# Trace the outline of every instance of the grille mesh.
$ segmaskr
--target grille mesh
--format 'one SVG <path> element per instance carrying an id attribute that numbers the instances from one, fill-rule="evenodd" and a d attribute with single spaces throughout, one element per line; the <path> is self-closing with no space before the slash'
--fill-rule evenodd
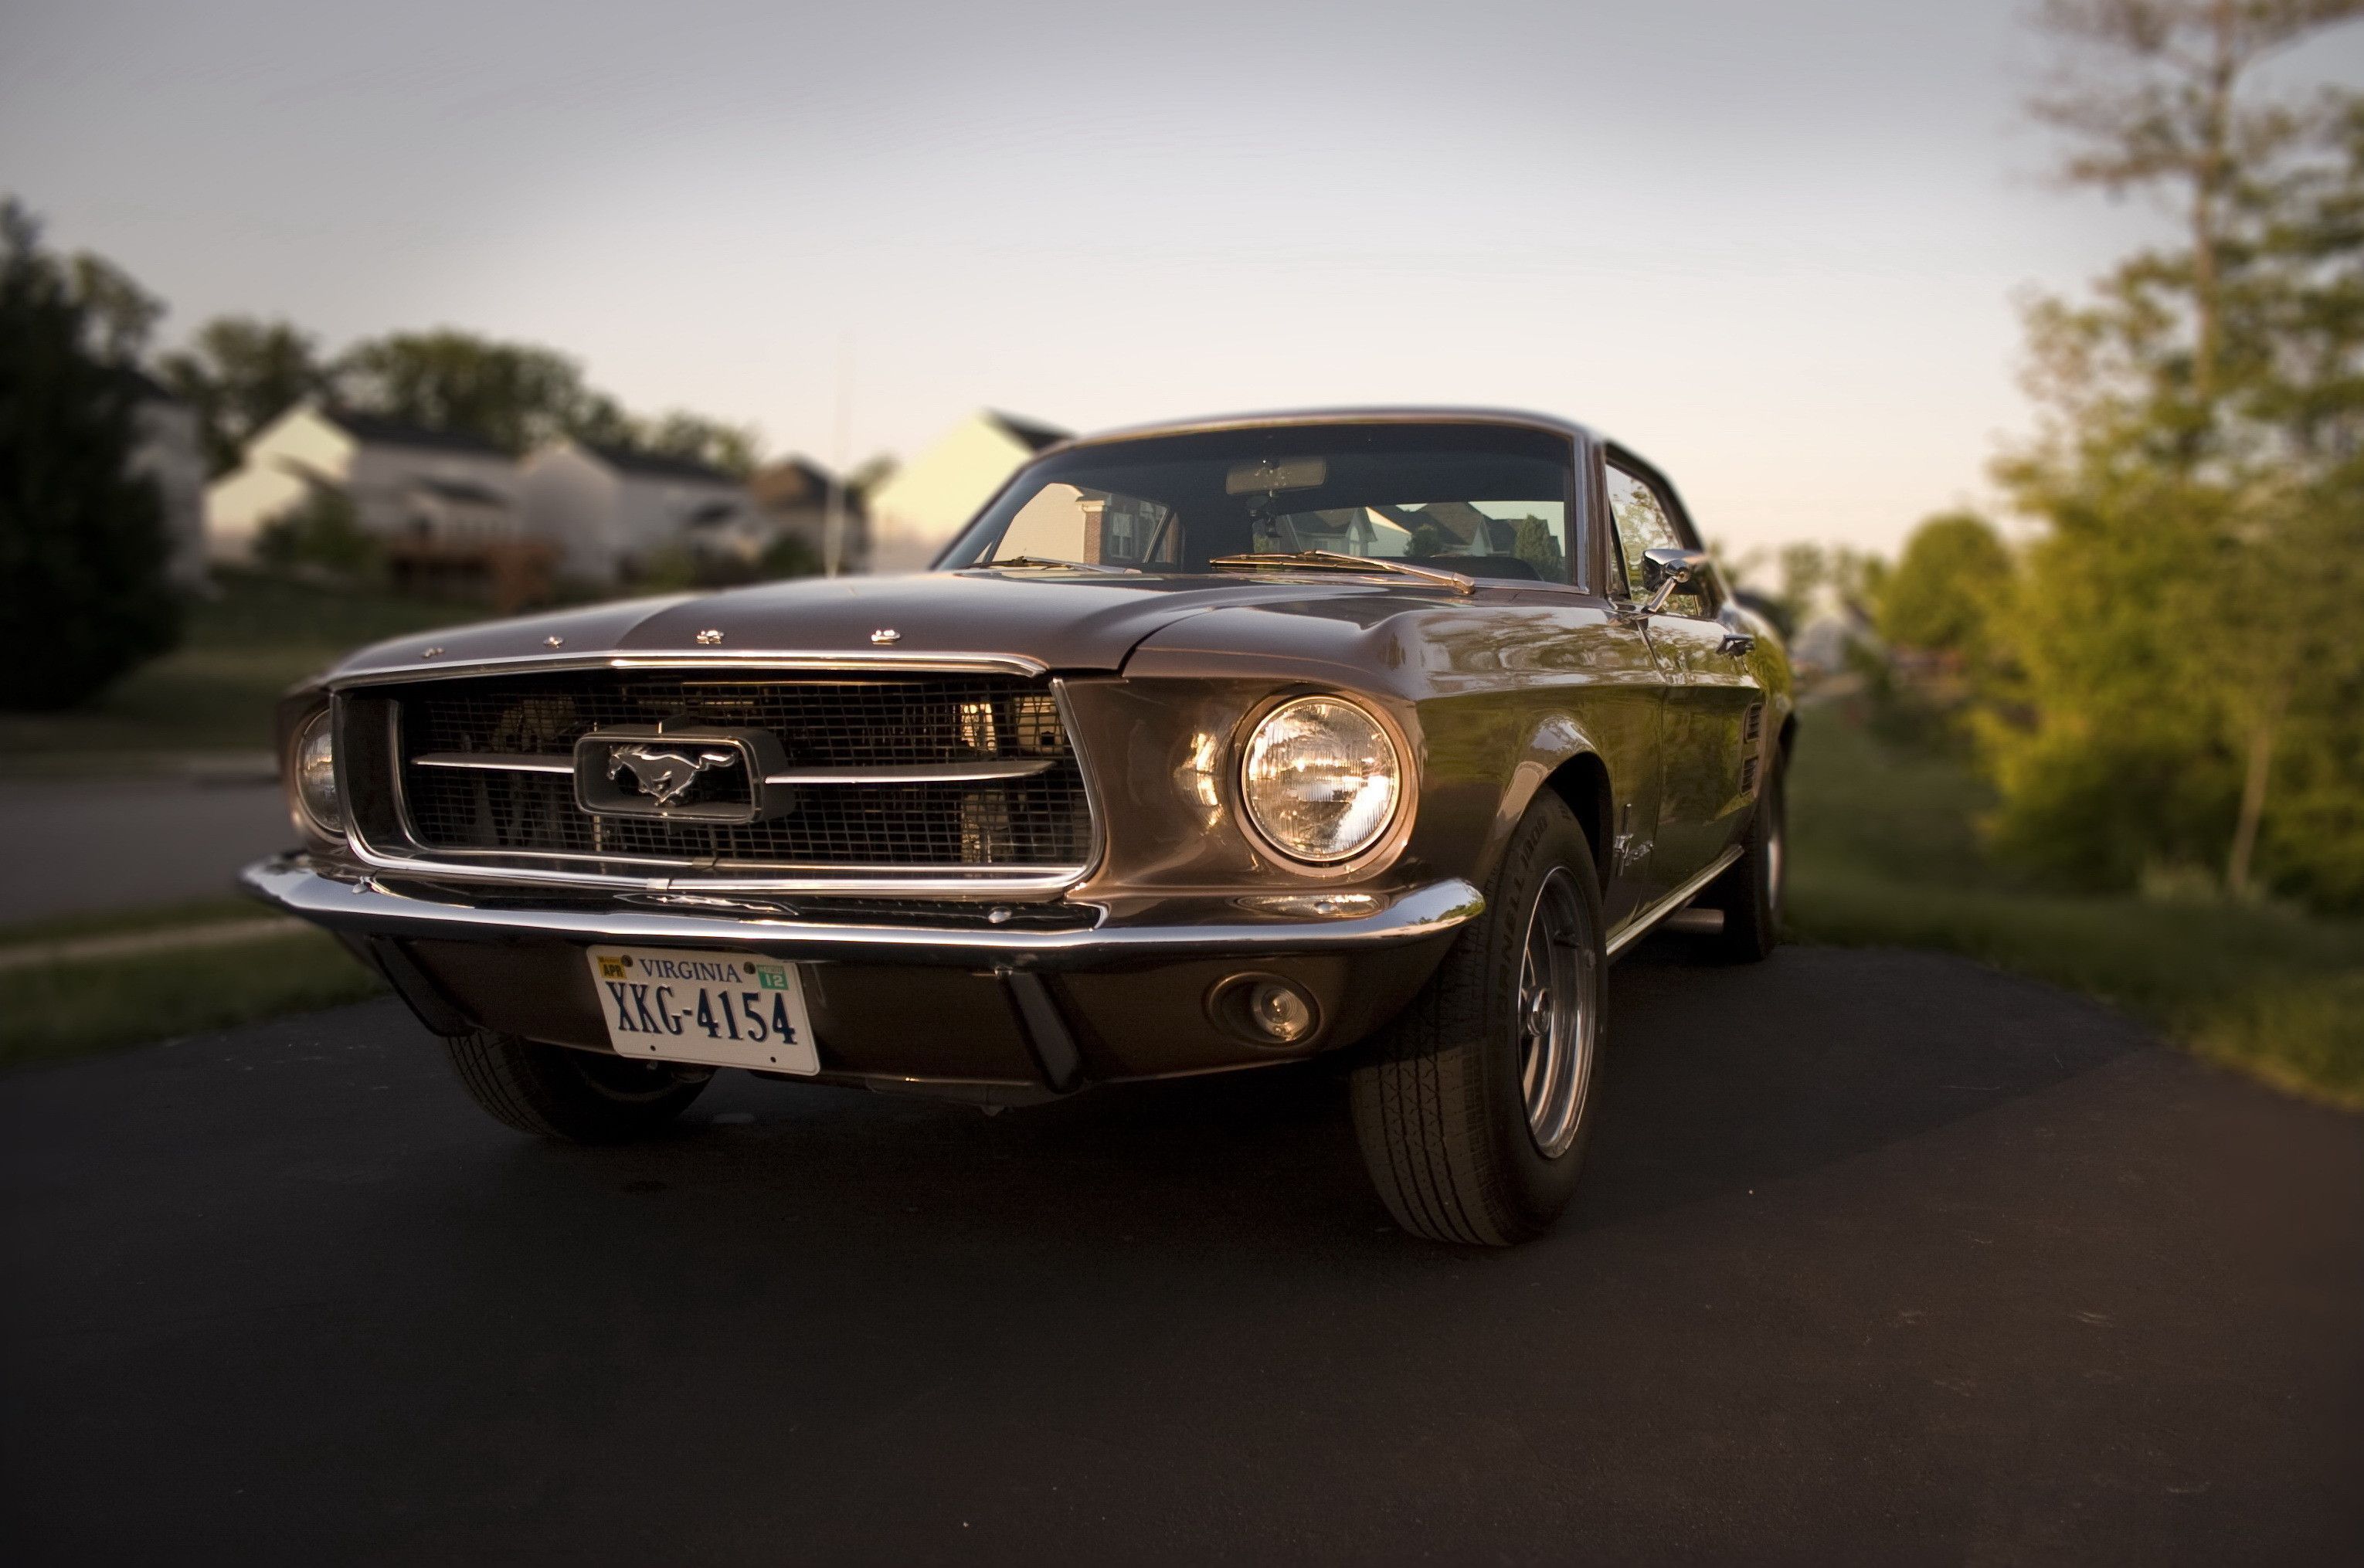
<path id="1" fill-rule="evenodd" d="M 810 679 L 727 679 L 588 673 L 426 684 L 400 693 L 401 783 L 412 831 L 421 849 L 627 857 L 722 867 L 1025 869 L 1080 864 L 1088 853 L 1089 817 L 1082 780 L 1047 684 L 1001 676 L 875 676 Z M 717 825 L 592 816 L 578 809 L 570 775 L 422 767 L 407 760 L 430 751 L 571 754 L 575 740 L 594 729 L 656 724 L 764 729 L 775 737 L 792 768 L 952 764 L 985 759 L 1047 759 L 1052 766 L 1031 777 L 986 783 L 797 785 L 792 811 L 753 825 Z"/>

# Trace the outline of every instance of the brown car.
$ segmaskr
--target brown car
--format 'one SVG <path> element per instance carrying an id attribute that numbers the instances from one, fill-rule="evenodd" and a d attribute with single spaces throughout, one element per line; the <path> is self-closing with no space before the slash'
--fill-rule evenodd
<path id="1" fill-rule="evenodd" d="M 379 644 L 289 696 L 281 714 L 288 791 L 305 849 L 249 868 L 253 893 L 337 932 L 408 1001 L 485 1110 L 518 1129 L 592 1142 L 631 1138 L 679 1114 L 719 1067 L 1007 1106 L 1043 1101 L 1105 1083 L 1243 1069 L 1346 1051 L 1353 1118 L 1377 1189 L 1406 1229 L 1445 1241 L 1507 1244 L 1545 1228 L 1569 1199 L 1594 1106 L 1607 963 L 1677 910 L 1735 961 L 1761 958 L 1777 940 L 1783 864 L 1782 772 L 1794 728 L 1788 663 L 1769 626 L 1734 600 L 1663 477 L 1585 428 L 1523 414 L 1390 410 L 1243 417 L 1132 430 L 1059 444 L 1023 467 L 926 575 L 812 580 L 606 606 Z"/>

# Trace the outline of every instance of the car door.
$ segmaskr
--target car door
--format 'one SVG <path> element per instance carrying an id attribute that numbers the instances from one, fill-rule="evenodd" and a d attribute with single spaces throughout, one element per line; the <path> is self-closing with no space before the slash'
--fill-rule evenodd
<path id="1" fill-rule="evenodd" d="M 1672 595 L 1643 625 L 1667 686 L 1661 732 L 1655 883 L 1672 888 L 1704 870 L 1744 832 L 1756 789 L 1754 730 L 1763 726 L 1763 693 L 1747 655 L 1753 646 L 1747 635 L 1722 618 L 1727 591 L 1712 571 Z M 1655 548 L 1700 549 L 1677 498 L 1662 478 L 1630 454 L 1611 452 L 1605 472 L 1621 584 L 1611 583 L 1631 604 L 1642 600 L 1642 561 Z"/>

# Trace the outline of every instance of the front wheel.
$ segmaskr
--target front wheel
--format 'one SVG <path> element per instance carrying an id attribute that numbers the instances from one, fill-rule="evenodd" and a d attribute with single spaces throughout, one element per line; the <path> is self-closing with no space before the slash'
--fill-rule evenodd
<path id="1" fill-rule="evenodd" d="M 1435 975 L 1353 1072 L 1352 1107 L 1357 1137 L 1373 1182 L 1399 1225 L 1416 1236 L 1441 1241 L 1500 1246 L 1526 1240 L 1548 1227 L 1572 1197 L 1594 1103 L 1594 1069 L 1601 1038 L 1605 970 L 1600 899 L 1589 845 L 1570 809 L 1548 795 L 1522 818 L 1489 889 L 1485 912 L 1466 928 Z"/>
<path id="2" fill-rule="evenodd" d="M 521 1132 L 582 1143 L 618 1143 L 641 1136 L 672 1120 L 700 1095 L 710 1074 L 685 1075 L 670 1066 L 528 1040 L 514 1035 L 481 1031 L 445 1039 L 444 1046 L 454 1072 L 477 1105 L 496 1120 Z"/>

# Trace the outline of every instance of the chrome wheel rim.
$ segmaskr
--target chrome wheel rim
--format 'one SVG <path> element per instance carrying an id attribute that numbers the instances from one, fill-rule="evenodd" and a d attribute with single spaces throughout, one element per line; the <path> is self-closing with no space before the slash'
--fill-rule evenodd
<path id="1" fill-rule="evenodd" d="M 1786 818 L 1777 796 L 1767 803 L 1773 807 L 1766 841 L 1766 873 L 1768 905 L 1778 916 L 1782 906 L 1786 864 Z"/>
<path id="2" fill-rule="evenodd" d="M 1531 1136 L 1539 1153 L 1556 1159 L 1572 1145 L 1581 1120 L 1592 1064 L 1596 1018 L 1591 998 L 1595 958 L 1571 872 L 1560 866 L 1548 873 L 1539 890 L 1526 926 L 1513 1018 L 1519 1041 L 1521 1089 Z"/>

